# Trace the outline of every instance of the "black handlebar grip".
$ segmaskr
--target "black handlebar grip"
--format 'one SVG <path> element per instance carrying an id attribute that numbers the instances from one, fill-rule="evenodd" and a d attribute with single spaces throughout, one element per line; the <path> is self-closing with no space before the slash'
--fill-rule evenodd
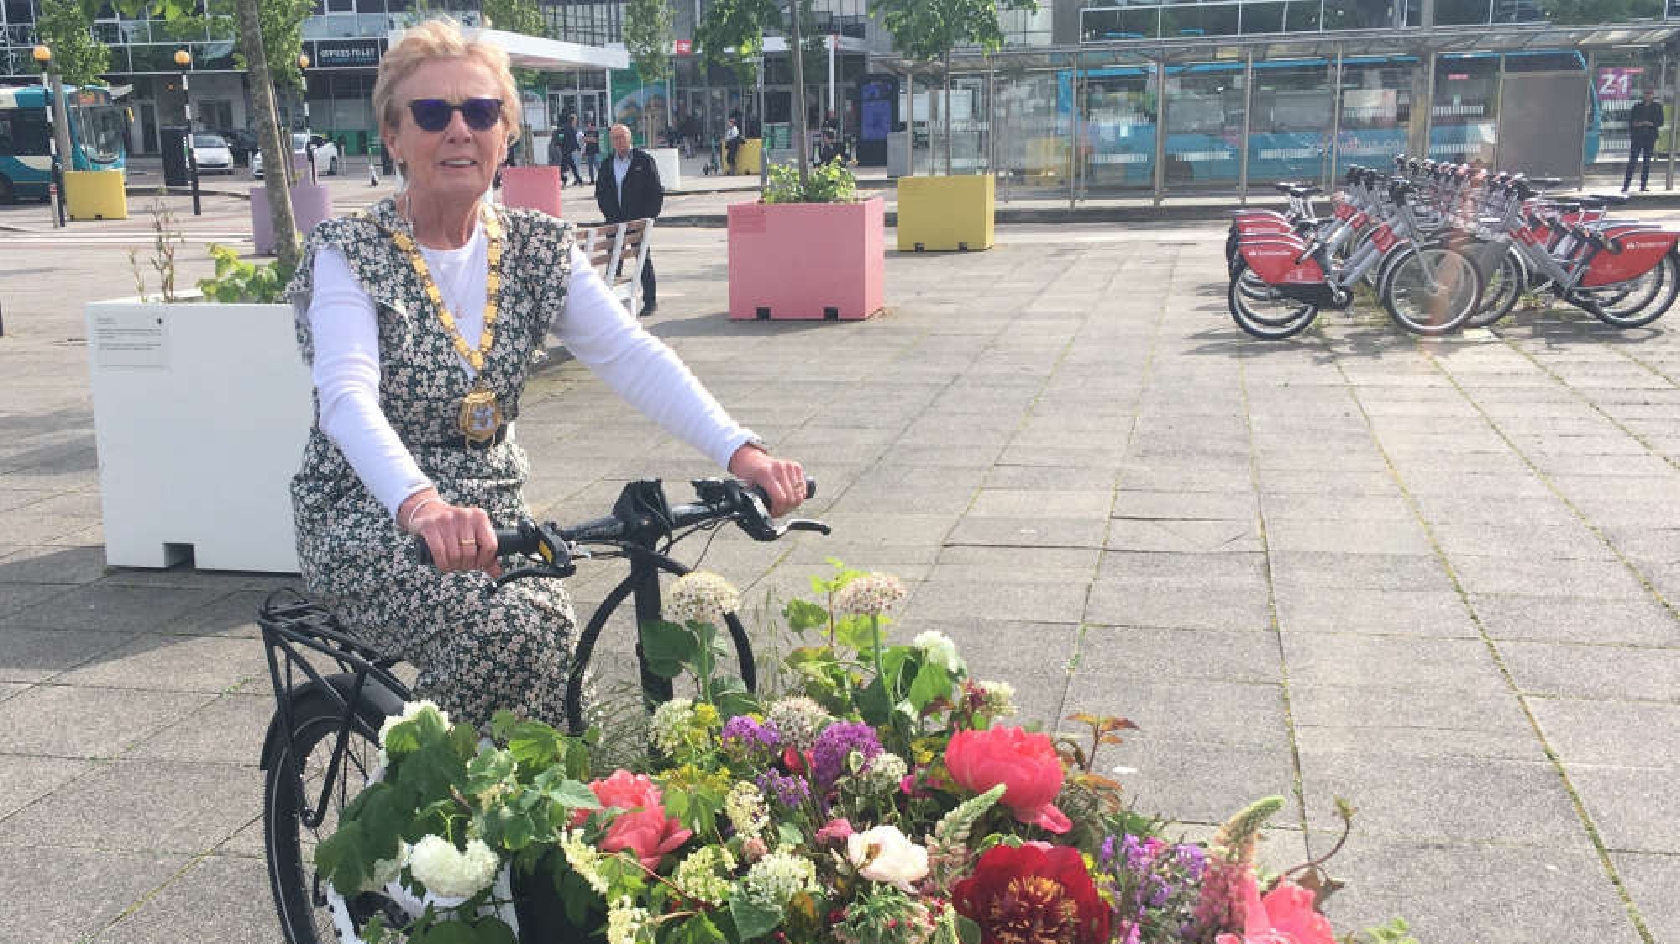
<path id="1" fill-rule="evenodd" d="M 539 536 L 535 528 L 496 528 L 494 532 L 497 544 L 497 556 L 504 556 L 516 554 L 533 554 L 537 549 Z M 425 566 L 433 563 L 431 549 L 423 537 L 415 536 L 415 559 Z"/>
<path id="2" fill-rule="evenodd" d="M 750 487 L 767 510 L 771 507 L 771 502 L 768 495 L 762 487 L 755 485 Z M 817 485 L 814 479 L 807 477 L 805 481 L 805 499 L 813 498 L 816 493 Z"/>

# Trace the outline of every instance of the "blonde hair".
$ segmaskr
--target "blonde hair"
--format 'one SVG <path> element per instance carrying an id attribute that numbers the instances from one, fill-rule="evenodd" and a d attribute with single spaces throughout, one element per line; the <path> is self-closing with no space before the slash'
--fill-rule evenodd
<path id="1" fill-rule="evenodd" d="M 459 59 L 483 65 L 495 78 L 503 105 L 501 120 L 510 144 L 517 138 L 519 128 L 517 120 L 521 103 L 518 87 L 511 73 L 507 53 L 498 47 L 464 36 L 458 23 L 448 17 L 426 20 L 405 32 L 400 40 L 388 50 L 380 63 L 373 93 L 373 108 L 383 126 L 394 131 L 400 124 L 404 103 L 394 100 L 399 86 L 422 65 L 437 60 Z"/>

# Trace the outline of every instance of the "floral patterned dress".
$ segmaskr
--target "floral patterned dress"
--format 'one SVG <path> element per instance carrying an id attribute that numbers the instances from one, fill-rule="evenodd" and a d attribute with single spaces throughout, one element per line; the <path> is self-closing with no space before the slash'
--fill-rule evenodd
<path id="1" fill-rule="evenodd" d="M 414 538 L 404 534 L 316 422 L 292 487 L 300 564 L 306 586 L 367 642 L 418 667 L 417 693 L 433 699 L 456 720 L 486 726 L 494 711 L 503 708 L 562 727 L 575 617 L 569 596 L 558 580 L 524 580 L 498 588 L 483 572 L 446 573 L 413 560 Z M 523 450 L 510 439 L 485 447 L 466 445 L 456 425 L 461 403 L 473 385 L 414 270 L 387 233 L 412 230 L 388 198 L 358 216 L 325 221 L 312 232 L 298 273 L 287 292 L 297 311 L 297 338 L 306 364 L 314 361 L 308 313 L 315 253 L 324 246 L 339 249 L 377 309 L 381 375 L 379 396 L 382 412 L 446 502 L 485 509 L 496 526 L 511 526 L 528 515 L 521 493 L 530 468 Z M 566 296 L 572 238 L 570 226 L 541 214 L 497 207 L 504 233 L 498 328 L 482 374 L 510 422 L 516 419 L 529 368 Z"/>

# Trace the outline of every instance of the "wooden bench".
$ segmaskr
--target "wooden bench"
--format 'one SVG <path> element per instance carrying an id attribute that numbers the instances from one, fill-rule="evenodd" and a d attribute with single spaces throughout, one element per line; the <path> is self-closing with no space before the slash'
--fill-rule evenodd
<path id="1" fill-rule="evenodd" d="M 638 313 L 641 294 L 640 274 L 647 258 L 650 233 L 654 223 L 653 219 L 646 218 L 622 223 L 578 227 L 575 231 L 576 241 L 616 298 L 623 302 L 633 317 Z"/>

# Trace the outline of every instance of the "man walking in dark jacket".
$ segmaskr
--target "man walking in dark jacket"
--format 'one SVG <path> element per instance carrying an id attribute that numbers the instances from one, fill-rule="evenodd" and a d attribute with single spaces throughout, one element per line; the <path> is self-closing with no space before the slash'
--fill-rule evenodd
<path id="1" fill-rule="evenodd" d="M 596 196 L 599 207 L 607 223 L 619 223 L 645 218 L 657 218 L 662 210 L 664 191 L 657 167 L 652 157 L 644 150 L 632 147 L 631 131 L 625 124 L 614 124 L 608 133 L 612 150 L 603 160 L 596 174 Z M 653 263 L 649 249 L 641 273 L 643 307 L 639 314 L 644 317 L 656 312 L 656 283 Z"/>
<path id="2" fill-rule="evenodd" d="M 1622 191 L 1626 193 L 1630 187 L 1636 163 L 1643 157 L 1640 191 L 1647 191 L 1650 167 L 1659 130 L 1664 121 L 1663 106 L 1654 100 L 1654 88 L 1645 87 L 1642 100 L 1629 110 L 1630 150 Z"/>
<path id="3" fill-rule="evenodd" d="M 583 182 L 575 156 L 580 148 L 580 143 L 575 114 L 567 113 L 562 120 L 562 126 L 556 133 L 550 144 L 550 162 L 560 167 L 562 183 L 569 170 L 574 186 L 581 186 Z"/>

